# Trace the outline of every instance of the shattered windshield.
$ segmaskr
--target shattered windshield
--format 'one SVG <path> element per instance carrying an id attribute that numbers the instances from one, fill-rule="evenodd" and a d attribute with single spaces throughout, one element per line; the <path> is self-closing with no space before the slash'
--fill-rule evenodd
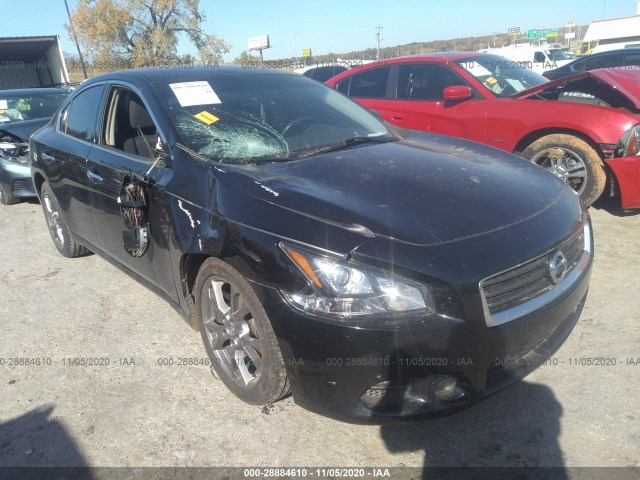
<path id="1" fill-rule="evenodd" d="M 298 75 L 269 74 L 237 75 L 230 74 L 213 76 L 199 81 L 166 83 L 160 87 L 177 130 L 185 146 L 202 156 L 218 162 L 230 164 L 254 164 L 264 162 L 294 160 L 342 146 L 351 146 L 369 141 L 383 141 L 395 139 L 379 120 L 358 105 L 322 84 Z"/>
<path id="2" fill-rule="evenodd" d="M 51 117 L 56 111 L 59 106 L 64 100 L 68 94 L 64 92 L 59 93 L 33 94 L 14 95 L 0 94 L 0 124 L 12 123 L 35 119 Z"/>
<path id="3" fill-rule="evenodd" d="M 515 62 L 500 56 L 494 55 L 478 55 L 480 56 L 458 60 L 456 63 L 466 70 L 488 89 L 493 92 L 496 96 L 504 97 L 513 95 L 523 90 L 548 82 L 547 79 L 520 64 L 525 62 Z"/>

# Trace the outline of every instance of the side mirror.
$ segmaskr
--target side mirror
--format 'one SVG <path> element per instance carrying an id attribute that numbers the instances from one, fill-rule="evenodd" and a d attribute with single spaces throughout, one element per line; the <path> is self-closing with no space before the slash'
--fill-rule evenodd
<path id="1" fill-rule="evenodd" d="M 473 94 L 470 88 L 466 86 L 449 86 L 444 89 L 443 95 L 445 101 L 462 101 L 471 98 Z"/>

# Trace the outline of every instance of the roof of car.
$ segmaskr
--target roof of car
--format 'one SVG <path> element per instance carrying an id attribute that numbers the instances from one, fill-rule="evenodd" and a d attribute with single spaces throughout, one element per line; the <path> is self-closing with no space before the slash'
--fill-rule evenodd
<path id="1" fill-rule="evenodd" d="M 599 56 L 604 56 L 613 54 L 628 53 L 640 53 L 640 47 L 630 47 L 624 48 L 604 51 L 578 57 L 578 59 L 582 59 Z"/>
<path id="2" fill-rule="evenodd" d="M 52 94 L 56 93 L 61 94 L 66 94 L 69 92 L 59 88 L 30 88 L 26 89 L 14 89 L 0 90 L 0 96 L 23 96 L 41 94 Z"/>
<path id="3" fill-rule="evenodd" d="M 147 68 L 138 68 L 109 73 L 97 76 L 90 79 L 85 83 L 93 83 L 108 80 L 121 80 L 133 82 L 143 80 L 148 82 L 195 81 L 222 75 L 236 75 L 240 74 L 245 75 L 298 75 L 294 73 L 280 69 L 264 68 L 253 68 L 237 65 L 213 65 L 202 67 L 187 67 L 175 68 L 169 67 Z"/>

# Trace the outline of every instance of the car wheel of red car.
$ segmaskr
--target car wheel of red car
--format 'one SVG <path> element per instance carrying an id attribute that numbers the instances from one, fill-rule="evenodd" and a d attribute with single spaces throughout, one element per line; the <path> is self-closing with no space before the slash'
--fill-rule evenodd
<path id="1" fill-rule="evenodd" d="M 263 405 L 277 401 L 289 393 L 289 384 L 283 359 L 273 330 L 263 307 L 253 289 L 240 273 L 219 259 L 209 258 L 203 264 L 198 274 L 195 287 L 197 316 L 199 320 L 201 335 L 213 368 L 220 379 L 237 397 L 250 404 Z"/>
<path id="2" fill-rule="evenodd" d="M 578 193 L 585 204 L 590 206 L 600 196 L 604 189 L 606 181 L 606 173 L 602 160 L 594 148 L 582 139 L 567 134 L 554 134 L 540 138 L 527 147 L 522 154 L 523 157 L 541 166 L 560 178 Z"/>

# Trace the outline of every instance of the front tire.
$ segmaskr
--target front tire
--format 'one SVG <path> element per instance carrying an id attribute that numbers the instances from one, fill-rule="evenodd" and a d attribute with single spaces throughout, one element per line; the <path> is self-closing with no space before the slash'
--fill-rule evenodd
<path id="1" fill-rule="evenodd" d="M 13 205 L 19 203 L 20 200 L 17 198 L 12 196 L 6 188 L 1 184 L 0 185 L 0 204 L 7 205 Z"/>
<path id="2" fill-rule="evenodd" d="M 219 259 L 209 258 L 201 266 L 195 282 L 195 294 L 197 314 L 199 320 L 201 336 L 214 370 L 229 390 L 246 403 L 257 405 L 263 405 L 277 401 L 289 393 L 289 384 L 283 359 L 273 330 L 262 305 L 253 289 L 240 273 Z"/>
<path id="3" fill-rule="evenodd" d="M 59 205 L 48 183 L 43 183 L 41 190 L 41 202 L 48 228 L 54 244 L 59 253 L 64 256 L 70 258 L 81 256 L 87 253 L 87 248 L 73 241 L 68 227 L 65 222 L 61 214 Z"/>
<path id="4" fill-rule="evenodd" d="M 554 134 L 540 138 L 527 147 L 523 152 L 522 156 L 532 162 L 546 169 L 560 178 L 579 194 L 582 201 L 588 206 L 597 200 L 603 192 L 606 182 L 606 173 L 604 165 L 596 150 L 583 140 L 572 135 L 560 134 Z"/>

